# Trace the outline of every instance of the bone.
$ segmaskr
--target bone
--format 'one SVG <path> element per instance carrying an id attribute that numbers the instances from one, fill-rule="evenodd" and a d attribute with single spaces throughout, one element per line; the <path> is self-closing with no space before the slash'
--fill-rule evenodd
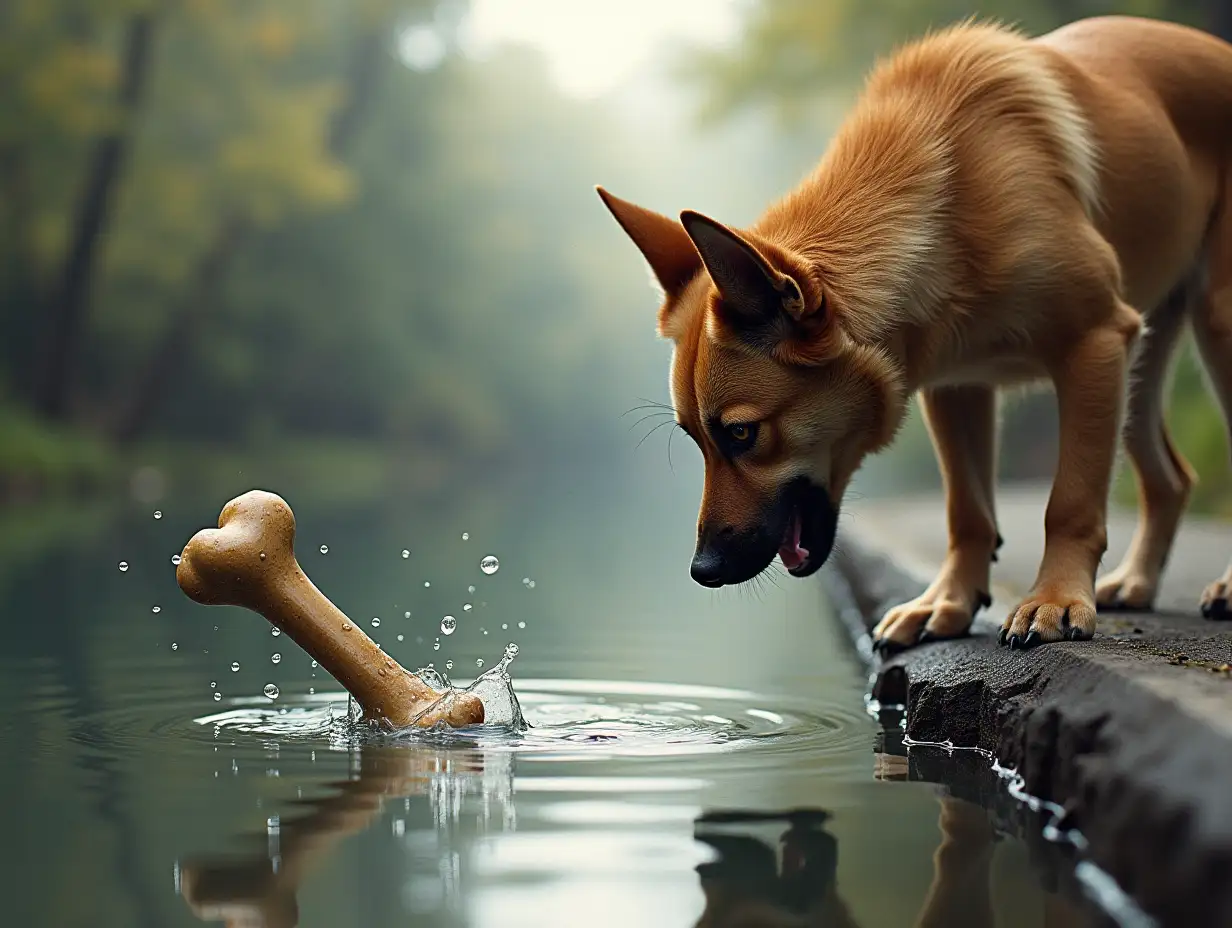
<path id="1" fill-rule="evenodd" d="M 393 660 L 313 584 L 296 561 L 294 551 L 295 517 L 289 505 L 276 494 L 254 489 L 230 501 L 221 512 L 216 529 L 204 529 L 192 537 L 183 550 L 176 574 L 179 586 L 190 599 L 206 605 L 237 605 L 258 613 L 296 642 L 349 691 L 363 709 L 364 717 L 396 729 L 415 725 L 427 728 L 442 721 L 455 728 L 484 721 L 484 708 L 478 697 L 465 693 L 442 695 Z"/>

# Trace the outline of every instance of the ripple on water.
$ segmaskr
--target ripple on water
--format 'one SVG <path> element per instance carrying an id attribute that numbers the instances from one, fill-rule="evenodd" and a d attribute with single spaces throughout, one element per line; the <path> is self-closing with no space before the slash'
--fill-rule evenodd
<path id="1" fill-rule="evenodd" d="M 470 729 L 376 733 L 348 722 L 345 693 L 283 696 L 281 710 L 256 697 L 231 700 L 227 710 L 194 719 L 204 736 L 214 738 L 214 728 L 226 735 L 329 740 L 414 739 L 530 754 L 541 760 L 609 759 L 615 756 L 680 756 L 719 752 L 753 751 L 819 757 L 867 747 L 871 723 L 863 712 L 839 705 L 813 705 L 734 689 L 681 685 L 589 680 L 520 679 L 517 694 L 529 727 L 521 732 L 501 725 L 476 726 Z"/>

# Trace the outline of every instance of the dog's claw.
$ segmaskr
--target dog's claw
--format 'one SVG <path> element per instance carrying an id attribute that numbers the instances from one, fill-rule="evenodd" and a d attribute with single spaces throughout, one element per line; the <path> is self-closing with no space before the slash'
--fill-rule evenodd
<path id="1" fill-rule="evenodd" d="M 922 644 L 929 643 L 940 639 L 938 635 L 927 629 L 923 629 L 917 637 L 917 643 Z"/>
<path id="2" fill-rule="evenodd" d="M 1201 617 L 1214 621 L 1224 621 L 1232 619 L 1232 610 L 1229 610 L 1229 600 L 1220 598 L 1214 599 L 1201 605 Z"/>
<path id="3" fill-rule="evenodd" d="M 1044 642 L 1038 631 L 1033 630 L 1028 632 L 1023 641 L 1023 649 L 1030 649 Z"/>
<path id="4" fill-rule="evenodd" d="M 1081 640 L 1082 636 L 1082 630 L 1077 627 L 1070 627 L 1065 630 L 1065 637 L 1067 640 L 1074 641 Z"/>
<path id="5" fill-rule="evenodd" d="M 1011 651 L 1017 650 L 1021 648 L 1022 644 L 1021 640 L 1017 634 L 1009 635 L 1008 643 L 1009 641 L 1009 647 Z"/>
<path id="6" fill-rule="evenodd" d="M 996 537 L 996 540 L 994 548 L 991 554 L 991 561 L 995 563 L 999 561 L 999 555 L 998 553 L 1004 542 L 1002 536 L 998 533 Z"/>
<path id="7" fill-rule="evenodd" d="M 999 646 L 1005 646 L 1007 642 L 1008 634 L 1008 629 L 1002 628 L 999 634 L 998 638 L 998 642 Z"/>
<path id="8" fill-rule="evenodd" d="M 982 608 L 990 608 L 992 604 L 992 598 L 987 592 L 981 591 L 977 591 L 977 604 L 974 612 L 978 612 Z"/>

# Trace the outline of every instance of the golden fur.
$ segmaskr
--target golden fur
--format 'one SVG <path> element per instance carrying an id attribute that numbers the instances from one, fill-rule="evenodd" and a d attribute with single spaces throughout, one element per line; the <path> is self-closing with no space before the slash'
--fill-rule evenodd
<path id="1" fill-rule="evenodd" d="M 642 251 L 664 292 L 658 330 L 675 343 L 670 386 L 678 420 L 700 446 L 707 466 L 693 575 L 708 585 L 739 582 L 768 565 L 776 547 L 798 576 L 813 572 L 830 549 L 834 514 L 862 458 L 891 442 L 912 393 L 919 395 L 942 470 L 947 500 L 949 556 L 924 595 L 887 613 L 875 636 L 887 648 L 965 633 L 983 601 L 998 538 L 994 502 L 996 390 L 1021 383 L 1051 382 L 1057 393 L 1061 434 L 1058 467 L 1045 516 L 1047 539 L 1035 587 L 1005 620 L 1002 642 L 1022 646 L 1094 634 L 1097 605 L 1150 606 L 1194 476 L 1167 438 L 1161 411 L 1170 357 L 1186 318 L 1192 321 L 1217 395 L 1232 416 L 1232 221 L 1225 188 L 1232 177 L 1232 46 L 1194 29 L 1126 16 L 1081 20 L 1034 40 L 1000 26 L 968 22 L 915 41 L 879 64 L 815 171 L 748 229 L 737 231 L 689 211 L 678 222 L 599 191 L 616 218 Z M 1117 442 L 1126 412 L 1125 444 L 1140 483 L 1141 525 L 1128 556 L 1096 588 L 1095 575 L 1106 544 L 1105 513 Z M 1203 594 L 1204 612 L 1224 613 L 1232 569 Z"/>

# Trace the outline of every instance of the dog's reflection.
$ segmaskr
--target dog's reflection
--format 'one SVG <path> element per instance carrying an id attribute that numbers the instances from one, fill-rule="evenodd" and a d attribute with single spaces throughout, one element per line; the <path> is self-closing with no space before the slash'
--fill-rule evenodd
<path id="1" fill-rule="evenodd" d="M 508 787 L 511 770 L 489 770 L 491 759 L 476 751 L 449 751 L 411 750 L 394 746 L 368 746 L 358 755 L 358 769 L 354 778 L 330 784 L 327 797 L 296 803 L 307 812 L 299 817 L 285 816 L 277 831 L 277 844 L 264 853 L 235 860 L 221 857 L 183 863 L 179 869 L 180 893 L 194 914 L 203 921 L 220 921 L 230 928 L 294 928 L 299 920 L 297 894 L 302 881 L 343 838 L 361 832 L 380 814 L 386 801 L 428 794 L 440 802 L 446 815 L 458 793 L 471 785 L 498 800 Z"/>
<path id="2" fill-rule="evenodd" d="M 707 815 L 698 820 L 695 837 L 715 851 L 716 859 L 697 867 L 706 905 L 696 928 L 859 928 L 857 923 L 837 887 L 838 841 L 825 828 L 829 815 L 821 810 L 797 810 L 779 814 L 733 812 Z M 940 799 L 939 825 L 943 839 L 934 856 L 933 878 L 915 924 L 919 928 L 996 928 L 991 892 L 992 862 L 998 836 L 988 813 L 981 806 L 949 795 Z M 1054 893 L 1043 892 L 1041 928 L 1090 928 L 1097 923 L 1088 909 Z M 782 821 L 781 852 L 758 838 L 729 832 L 728 826 Z"/>

